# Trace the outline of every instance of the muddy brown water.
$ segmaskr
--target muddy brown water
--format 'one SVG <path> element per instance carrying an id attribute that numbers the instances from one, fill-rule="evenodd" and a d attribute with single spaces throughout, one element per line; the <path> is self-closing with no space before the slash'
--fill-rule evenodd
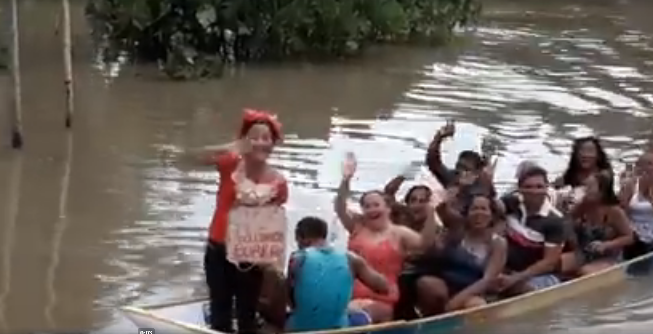
<path id="1" fill-rule="evenodd" d="M 293 219 L 309 213 L 331 218 L 331 202 L 343 153 L 351 149 L 359 155 L 361 172 L 353 187 L 358 190 L 380 187 L 409 161 L 423 157 L 422 145 L 447 118 L 457 119 L 460 129 L 455 142 L 447 144 L 447 152 L 478 147 L 480 135 L 491 131 L 504 143 L 497 180 L 505 185 L 511 182 L 515 164 L 522 158 L 536 158 L 557 174 L 563 169 L 571 137 L 592 133 L 602 135 L 618 168 L 637 154 L 652 124 L 653 24 L 646 13 L 653 10 L 651 1 L 588 0 L 512 1 L 487 1 L 486 14 L 478 29 L 445 49 L 385 48 L 372 51 L 375 55 L 345 64 L 237 68 L 219 81 L 177 83 L 158 78 L 152 68 L 97 65 L 79 1 L 73 3 L 77 113 L 72 134 L 64 134 L 62 71 L 59 37 L 53 35 L 58 6 L 57 1 L 21 0 L 21 21 L 26 149 L 20 154 L 3 147 L 0 156 L 0 333 L 46 330 L 95 329 L 106 333 L 135 330 L 116 310 L 116 306 L 140 302 L 167 301 L 204 293 L 201 262 L 206 228 L 213 210 L 216 176 L 211 170 L 187 171 L 174 168 L 170 151 L 229 140 L 243 107 L 249 106 L 274 110 L 283 121 L 287 139 L 274 158 L 293 183 L 289 208 Z M 488 329 L 503 333 L 645 333 L 653 324 L 653 295 L 648 281 L 644 280 L 602 291 Z M 9 109 L 9 77 L 0 74 L 0 111 L 6 115 Z M 7 124 L 3 116 L 1 123 L 5 139 Z"/>

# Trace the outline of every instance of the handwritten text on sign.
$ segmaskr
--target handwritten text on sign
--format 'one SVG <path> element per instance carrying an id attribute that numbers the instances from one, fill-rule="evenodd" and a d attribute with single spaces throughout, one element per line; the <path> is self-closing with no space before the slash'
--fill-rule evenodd
<path id="1" fill-rule="evenodd" d="M 234 209 L 230 212 L 227 248 L 228 259 L 232 262 L 246 262 L 258 264 L 270 264 L 282 271 L 285 264 L 287 221 L 284 208 L 275 206 L 265 206 L 251 207 L 241 206 Z"/>

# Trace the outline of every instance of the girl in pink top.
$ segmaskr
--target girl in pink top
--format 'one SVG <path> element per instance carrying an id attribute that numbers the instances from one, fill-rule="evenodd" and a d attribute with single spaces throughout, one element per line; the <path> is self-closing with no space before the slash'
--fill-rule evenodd
<path id="1" fill-rule="evenodd" d="M 397 284 L 397 279 L 402 269 L 404 260 L 408 255 L 420 252 L 435 242 L 436 226 L 434 215 L 434 210 L 429 210 L 430 216 L 421 235 L 407 227 L 393 224 L 390 218 L 391 209 L 386 196 L 380 191 L 371 191 L 364 193 L 360 200 L 362 215 L 353 214 L 347 207 L 347 198 L 349 194 L 349 186 L 356 169 L 356 160 L 352 153 L 348 153 L 343 170 L 343 178 L 339 188 L 335 202 L 335 210 L 339 219 L 350 234 L 349 248 L 367 261 L 371 267 L 385 276 L 391 287 L 388 295 L 380 295 L 371 291 L 360 282 L 355 282 L 351 306 L 365 311 L 375 323 L 383 322 L 392 320 L 394 303 L 398 300 L 399 295 Z"/>

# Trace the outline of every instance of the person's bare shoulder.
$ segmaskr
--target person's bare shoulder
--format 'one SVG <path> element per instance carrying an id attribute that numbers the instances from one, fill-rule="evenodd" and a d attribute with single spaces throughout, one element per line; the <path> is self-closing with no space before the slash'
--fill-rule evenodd
<path id="1" fill-rule="evenodd" d="M 393 225 L 393 232 L 396 236 L 401 237 L 409 237 L 420 234 L 408 227 L 403 225 Z"/>

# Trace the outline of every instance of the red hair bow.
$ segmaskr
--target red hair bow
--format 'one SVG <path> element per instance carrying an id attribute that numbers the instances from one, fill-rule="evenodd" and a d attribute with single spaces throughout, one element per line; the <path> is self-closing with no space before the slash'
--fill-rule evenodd
<path id="1" fill-rule="evenodd" d="M 252 126 L 257 123 L 262 123 L 267 124 L 270 128 L 274 141 L 278 141 L 282 138 L 281 127 L 281 123 L 278 121 L 276 116 L 266 111 L 250 109 L 244 109 L 241 127 L 241 131 L 239 133 L 239 137 L 243 138 Z"/>

